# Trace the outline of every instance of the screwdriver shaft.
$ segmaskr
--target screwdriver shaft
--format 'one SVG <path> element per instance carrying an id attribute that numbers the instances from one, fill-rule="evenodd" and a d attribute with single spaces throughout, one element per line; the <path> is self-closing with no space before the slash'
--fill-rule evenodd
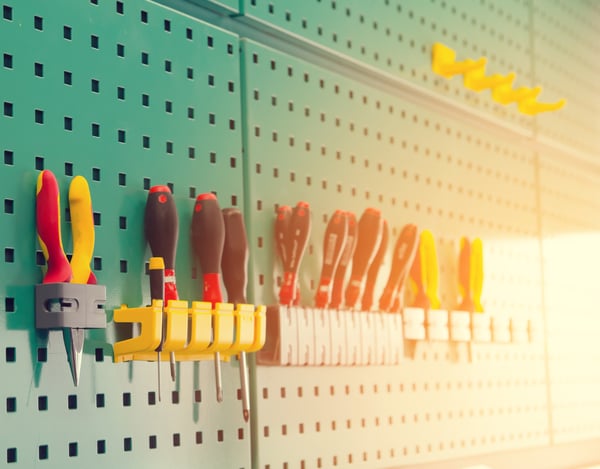
<path id="1" fill-rule="evenodd" d="M 250 406 L 249 399 L 248 372 L 246 354 L 246 352 L 242 351 L 239 356 L 240 364 L 240 376 L 241 390 L 242 400 L 243 414 L 245 422 L 249 422 Z"/>
<path id="2" fill-rule="evenodd" d="M 223 399 L 223 393 L 222 380 L 221 369 L 220 356 L 220 352 L 215 352 L 214 357 L 215 379 L 216 387 L 217 401 L 222 403 Z"/>
<path id="3" fill-rule="evenodd" d="M 157 353 L 157 373 L 158 393 L 158 397 L 159 403 L 161 400 L 161 382 L 160 371 L 161 357 L 161 353 L 159 350 Z"/>
<path id="4" fill-rule="evenodd" d="M 175 363 L 175 355 L 174 351 L 171 351 L 170 354 L 170 371 L 172 380 L 174 383 L 176 378 Z"/>

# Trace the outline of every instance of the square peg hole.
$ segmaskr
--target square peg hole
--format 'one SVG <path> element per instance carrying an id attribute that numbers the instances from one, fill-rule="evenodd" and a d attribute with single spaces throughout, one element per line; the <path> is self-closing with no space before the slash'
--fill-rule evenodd
<path id="1" fill-rule="evenodd" d="M 39 460 L 44 460 L 48 459 L 48 445 L 40 445 L 38 448 L 38 456 Z"/>
<path id="2" fill-rule="evenodd" d="M 16 360 L 16 348 L 14 347 L 6 347 L 5 352 L 5 356 L 6 362 L 15 362 Z"/>

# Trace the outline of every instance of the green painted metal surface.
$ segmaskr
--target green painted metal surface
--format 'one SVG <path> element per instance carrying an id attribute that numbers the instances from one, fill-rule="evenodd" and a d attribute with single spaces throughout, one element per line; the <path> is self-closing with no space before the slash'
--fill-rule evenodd
<path id="1" fill-rule="evenodd" d="M 236 365 L 224 364 L 225 400 L 220 406 L 215 399 L 212 362 L 179 365 L 177 383 L 170 383 L 167 364 L 162 364 L 163 401 L 156 401 L 156 363 L 112 364 L 112 343 L 130 334 L 130 327 L 115 327 L 111 311 L 121 303 L 139 307 L 150 301 L 145 262 L 151 253 L 145 246 L 142 222 L 147 189 L 154 184 L 172 184 L 179 213 L 180 237 L 177 255 L 178 288 L 181 299 L 201 299 L 202 288 L 191 261 L 188 233 L 195 194 L 216 191 L 222 206 L 243 206 L 238 37 L 147 1 L 23 2 L 4 0 L 0 6 L 0 81 L 1 85 L 0 136 L 2 198 L 0 284 L 0 374 L 4 383 L 1 390 L 0 465 L 28 467 L 43 463 L 50 467 L 142 466 L 147 467 L 250 467 L 249 429 L 244 422 L 237 394 L 239 383 Z M 43 258 L 35 236 L 35 181 L 42 168 L 55 172 L 61 189 L 64 250 L 71 252 L 70 227 L 66 215 L 68 185 L 73 175 L 83 174 L 89 181 L 96 220 L 96 243 L 93 266 L 99 282 L 107 286 L 108 329 L 87 332 L 80 387 L 73 387 L 60 331 L 45 334 L 34 330 L 34 284 L 41 282 Z"/>
<path id="2" fill-rule="evenodd" d="M 487 74 L 516 72 L 515 86 L 534 86 L 532 69 L 528 1 L 512 0 L 505 2 L 483 1 L 454 2 L 450 1 L 414 1 L 384 0 L 366 2 L 359 0 L 344 1 L 326 0 L 292 1 L 244 0 L 243 13 L 249 17 L 289 32 L 311 42 L 385 73 L 405 80 L 446 97 L 527 129 L 531 129 L 531 119 L 518 113 L 514 105 L 507 107 L 496 104 L 491 98 L 489 91 L 474 92 L 464 88 L 461 76 L 447 80 L 431 73 L 431 48 L 434 42 L 441 42 L 456 50 L 458 60 L 488 57 Z"/>
<path id="3" fill-rule="evenodd" d="M 301 306 L 312 306 L 323 255 L 322 240 L 328 218 L 336 209 L 352 210 L 359 216 L 367 206 L 378 207 L 390 224 L 391 234 L 387 257 L 374 293 L 376 302 L 388 276 L 392 246 L 403 224 L 414 223 L 436 235 L 440 261 L 440 296 L 444 309 L 457 307 L 456 260 L 460 236 L 481 236 L 486 246 L 486 276 L 485 299 L 487 311 L 541 320 L 541 284 L 539 268 L 535 160 L 533 152 L 509 141 L 460 122 L 448 122 L 433 111 L 402 100 L 396 96 L 254 42 L 242 40 L 248 186 L 246 198 L 250 223 L 249 234 L 254 251 L 251 275 L 255 301 L 275 304 L 282 273 L 273 248 L 274 207 L 278 204 L 295 205 L 299 199 L 311 204 L 313 227 L 307 251 L 300 267 Z M 516 345 L 482 347 L 478 365 L 459 358 L 451 361 L 452 347 L 447 344 L 423 344 L 418 355 L 395 366 L 257 367 L 256 467 L 331 467 L 336 465 L 356 467 L 391 467 L 548 444 L 545 400 L 544 362 L 539 343 L 517 350 Z M 485 376 L 485 369 L 493 369 L 498 380 L 511 380 L 511 392 L 490 384 L 483 394 L 468 384 L 474 376 Z M 447 381 L 460 383 L 460 397 L 452 398 L 445 387 L 432 384 Z M 504 420 L 505 410 L 524 405 L 532 411 L 510 415 L 520 422 Z M 445 410 L 458 407 L 473 417 L 468 423 Z M 536 376 L 527 386 L 517 376 Z M 516 363 L 512 353 L 522 353 L 523 359 Z M 519 427 L 526 436 L 516 436 Z M 447 424 L 456 429 L 450 435 Z"/>

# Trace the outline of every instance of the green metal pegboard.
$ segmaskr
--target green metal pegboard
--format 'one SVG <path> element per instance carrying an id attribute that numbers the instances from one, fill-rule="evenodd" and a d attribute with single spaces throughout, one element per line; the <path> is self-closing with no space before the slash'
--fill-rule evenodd
<path id="1" fill-rule="evenodd" d="M 532 4 L 534 21 L 532 31 L 535 43 L 535 69 L 536 79 L 544 88 L 543 95 L 550 101 L 567 98 L 567 104 L 564 109 L 539 118 L 538 123 L 539 134 L 543 138 L 548 138 L 585 155 L 591 155 L 588 159 L 595 160 L 600 149 L 600 143 L 597 137 L 600 127 L 598 116 L 600 109 L 600 103 L 597 98 L 600 92 L 597 76 L 600 71 L 597 61 L 597 45 L 600 40 L 597 24 L 600 20 L 600 13 L 597 3 L 582 1 L 544 1 L 534 0 Z"/>
<path id="2" fill-rule="evenodd" d="M 533 82 L 528 0 L 458 2 L 439 0 L 425 2 L 417 1 L 381 0 L 374 2 L 326 0 L 295 1 L 244 0 L 242 7 L 244 15 L 278 30 L 289 33 L 347 58 L 409 82 L 527 129 L 532 130 L 532 119 L 519 113 L 514 106 L 505 107 L 495 103 L 487 91 L 476 93 L 465 88 L 460 76 L 447 81 L 431 72 L 431 47 L 436 42 L 441 42 L 455 49 L 459 60 L 488 56 L 487 74 L 506 74 L 513 70 L 517 75 L 515 86 L 536 86 Z"/>
<path id="3" fill-rule="evenodd" d="M 149 301 L 145 261 L 150 256 L 143 237 L 143 211 L 149 186 L 169 183 L 173 189 L 180 218 L 180 239 L 177 255 L 178 289 L 183 299 L 200 299 L 202 288 L 192 265 L 188 237 L 193 201 L 198 193 L 216 191 L 222 206 L 243 206 L 238 37 L 148 1 L 92 0 L 78 3 L 4 0 L 0 4 L 0 80 L 1 85 L 0 133 L 3 197 L 0 270 L 1 274 L 0 359 L 2 418 L 0 433 L 0 463 L 12 467 L 31 467 L 39 462 L 54 467 L 96 467 L 132 465 L 190 467 L 203 463 L 206 467 L 250 467 L 249 427 L 244 423 L 238 394 L 239 380 L 236 364 L 223 364 L 225 395 L 223 404 L 216 403 L 212 362 L 180 364 L 176 384 L 167 379 L 167 365 L 163 365 L 163 401 L 156 401 L 156 363 L 112 364 L 111 344 L 129 334 L 128 327 L 115 327 L 111 312 L 122 303 L 137 307 Z M 60 331 L 48 335 L 34 331 L 34 284 L 40 282 L 43 258 L 35 237 L 35 182 L 40 169 L 52 169 L 60 183 L 63 211 L 63 240 L 67 253 L 71 248 L 70 228 L 65 211 L 68 185 L 73 175 L 83 174 L 90 184 L 96 223 L 96 243 L 93 266 L 100 283 L 107 286 L 108 329 L 87 333 L 80 387 L 73 386 Z"/>
<path id="4" fill-rule="evenodd" d="M 490 314 L 503 313 L 541 323 L 541 288 L 534 153 L 510 142 L 458 122 L 445 122 L 434 112 L 406 102 L 391 94 L 250 41 L 242 40 L 248 188 L 246 200 L 250 217 L 249 237 L 256 252 L 250 273 L 256 302 L 274 303 L 281 272 L 273 256 L 274 205 L 305 200 L 312 205 L 313 230 L 300 273 L 302 305 L 312 306 L 322 255 L 322 243 L 327 217 L 337 208 L 352 210 L 359 214 L 368 206 L 379 207 L 391 226 L 393 240 L 405 223 L 412 222 L 432 230 L 438 240 L 442 304 L 449 309 L 456 305 L 456 259 L 460 235 L 481 236 L 485 246 L 486 271 L 485 304 Z M 475 364 L 466 360 L 466 348 L 455 349 L 446 343 L 421 344 L 413 360 L 403 360 L 398 366 L 340 367 L 256 367 L 257 452 L 256 467 L 387 467 L 420 463 L 547 444 L 549 440 L 543 345 L 538 343 L 505 346 L 494 344 L 475 346 Z M 381 292 L 389 267 L 389 260 L 382 270 L 377 291 Z"/>

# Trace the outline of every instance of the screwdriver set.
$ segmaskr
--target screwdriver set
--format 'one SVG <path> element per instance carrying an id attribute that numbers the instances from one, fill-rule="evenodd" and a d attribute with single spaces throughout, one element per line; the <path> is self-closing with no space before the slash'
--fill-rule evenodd
<path id="1" fill-rule="evenodd" d="M 455 343 L 523 343 L 534 339 L 531 324 L 518 318 L 512 321 L 505 316 L 484 314 L 481 298 L 483 287 L 483 244 L 480 238 L 461 237 L 456 263 L 457 267 L 459 297 L 455 307 L 442 310 L 439 295 L 439 264 L 435 238 L 430 230 L 420 230 L 414 223 L 405 225 L 395 241 L 389 275 L 378 302 L 374 301 L 378 272 L 388 253 L 389 233 L 388 223 L 377 208 L 367 207 L 358 220 L 352 212 L 335 210 L 328 222 L 324 234 L 321 271 L 313 305 L 301 303 L 298 284 L 302 258 L 311 233 L 310 205 L 306 202 L 299 202 L 293 209 L 286 205 L 278 205 L 274 222 L 274 236 L 275 248 L 283 269 L 283 279 L 279 294 L 280 305 L 267 308 L 266 344 L 257 356 L 259 365 L 395 365 L 404 354 L 414 355 L 414 341 L 451 341 Z M 411 341 L 411 346 L 404 347 L 404 340 Z"/>

